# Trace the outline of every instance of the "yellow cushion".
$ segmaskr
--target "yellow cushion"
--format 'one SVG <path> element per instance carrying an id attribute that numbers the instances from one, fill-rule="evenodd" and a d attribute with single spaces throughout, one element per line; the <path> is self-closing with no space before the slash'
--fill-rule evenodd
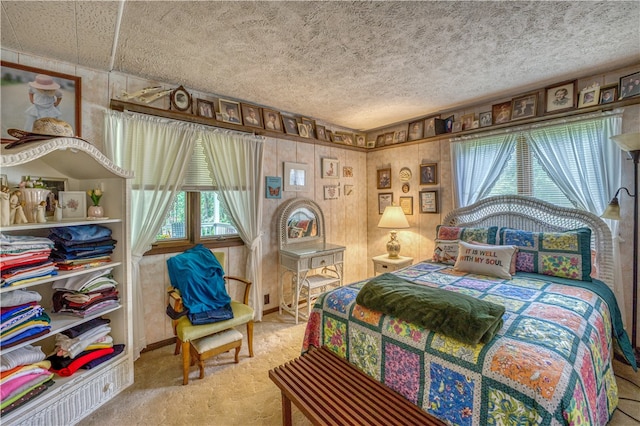
<path id="1" fill-rule="evenodd" d="M 231 306 L 234 316 L 234 318 L 228 320 L 196 326 L 192 325 L 187 316 L 183 316 L 178 320 L 176 328 L 176 335 L 182 342 L 186 342 L 197 339 L 237 326 L 245 324 L 253 319 L 254 315 L 254 310 L 250 307 L 237 301 L 231 301 Z"/>

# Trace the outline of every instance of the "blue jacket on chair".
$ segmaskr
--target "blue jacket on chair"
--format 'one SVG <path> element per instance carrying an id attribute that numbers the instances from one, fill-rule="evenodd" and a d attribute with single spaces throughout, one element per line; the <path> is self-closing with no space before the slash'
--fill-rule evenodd
<path id="1" fill-rule="evenodd" d="M 185 308 L 189 310 L 188 316 L 192 324 L 197 325 L 221 321 L 233 318 L 233 314 L 230 305 L 231 299 L 226 290 L 223 277 L 224 273 L 223 268 L 210 250 L 200 244 L 184 252 L 167 260 L 168 271 L 172 286 L 180 291 Z"/>

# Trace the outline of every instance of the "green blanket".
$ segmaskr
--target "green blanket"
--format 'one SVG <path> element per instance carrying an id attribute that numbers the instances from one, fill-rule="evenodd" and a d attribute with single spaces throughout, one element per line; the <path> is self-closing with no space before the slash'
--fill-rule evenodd
<path id="1" fill-rule="evenodd" d="M 502 318 L 506 307 L 459 293 L 409 282 L 389 273 L 385 273 L 372 279 L 366 283 L 358 293 L 356 302 L 369 309 L 385 313 L 450 337 L 468 344 L 486 343 L 490 341 L 504 324 Z"/>

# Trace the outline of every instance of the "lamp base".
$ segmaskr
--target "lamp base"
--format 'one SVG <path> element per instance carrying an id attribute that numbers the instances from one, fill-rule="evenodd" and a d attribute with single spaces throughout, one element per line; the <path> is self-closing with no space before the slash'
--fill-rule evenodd
<path id="1" fill-rule="evenodd" d="M 397 239 L 397 231 L 393 230 L 394 231 L 390 231 L 390 239 L 387 243 L 386 246 L 389 258 L 398 258 L 399 252 L 401 247 L 399 242 Z"/>

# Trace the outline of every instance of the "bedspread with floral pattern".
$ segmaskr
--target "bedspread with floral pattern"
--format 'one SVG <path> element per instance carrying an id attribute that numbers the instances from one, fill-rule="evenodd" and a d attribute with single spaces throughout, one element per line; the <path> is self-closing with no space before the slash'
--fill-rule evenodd
<path id="1" fill-rule="evenodd" d="M 311 346 L 324 345 L 348 360 L 368 375 L 392 388 L 426 411 L 452 425 L 606 425 L 618 403 L 617 388 L 611 363 L 612 340 L 611 321 L 608 305 L 596 294 L 584 288 L 561 285 L 546 277 L 517 277 L 507 280 L 454 271 L 450 265 L 423 262 L 395 272 L 400 277 L 420 283 L 470 295 L 504 305 L 506 309 L 504 326 L 488 344 L 468 345 L 396 318 L 366 309 L 355 302 L 357 293 L 366 280 L 332 290 L 319 297 L 308 323 L 303 344 L 303 352 Z"/>

